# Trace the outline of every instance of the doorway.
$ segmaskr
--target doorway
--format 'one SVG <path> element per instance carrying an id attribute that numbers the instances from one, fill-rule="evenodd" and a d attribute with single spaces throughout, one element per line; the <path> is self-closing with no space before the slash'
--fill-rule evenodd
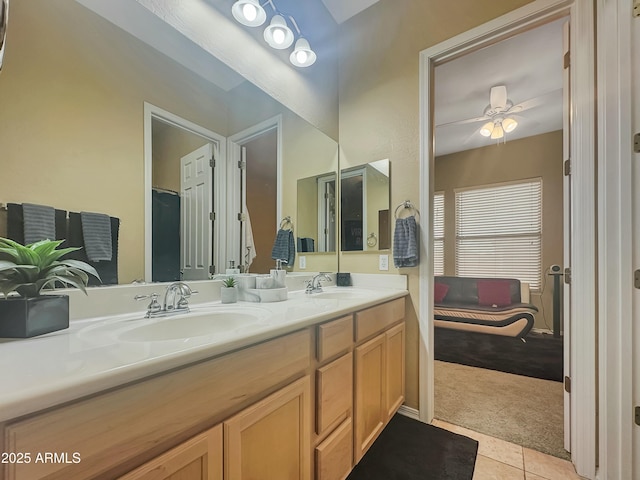
<path id="1" fill-rule="evenodd" d="M 434 190 L 441 204 L 440 216 L 434 215 L 434 232 L 442 230 L 438 237 L 443 247 L 434 249 L 434 265 L 443 265 L 440 273 L 434 269 L 436 287 L 452 287 L 434 309 L 435 403 L 435 415 L 438 419 L 567 460 L 569 443 L 564 443 L 563 340 L 568 343 L 569 332 L 553 326 L 560 321 L 560 312 L 553 312 L 553 298 L 563 293 L 550 276 L 551 265 L 569 265 L 563 259 L 563 83 L 563 27 L 567 19 L 561 18 L 513 36 L 435 67 L 434 108 L 435 134 Z M 485 297 L 501 285 L 513 287 L 508 304 L 486 305 Z M 477 287 L 479 299 L 470 294 L 456 295 L 466 289 Z M 452 311 L 450 304 L 455 301 L 468 302 Z"/>
<path id="2" fill-rule="evenodd" d="M 572 335 L 570 340 L 571 362 L 570 376 L 572 385 L 571 408 L 571 444 L 572 460 L 581 475 L 591 478 L 595 477 L 596 425 L 595 322 L 596 300 L 596 250 L 594 241 L 595 213 L 593 198 L 596 183 L 594 178 L 595 148 L 593 137 L 585 134 L 595 125 L 594 112 L 585 99 L 592 98 L 595 86 L 593 55 L 594 24 L 593 11 L 581 2 L 546 1 L 538 0 L 495 20 L 426 50 L 421 53 L 421 210 L 429 213 L 429 220 L 433 217 L 434 169 L 434 152 L 433 148 L 434 124 L 432 116 L 433 106 L 434 70 L 436 66 L 456 57 L 485 47 L 546 22 L 568 15 L 572 22 L 571 43 L 574 47 L 571 65 L 572 122 L 570 129 L 572 157 L 580 159 L 580 167 L 572 171 L 573 187 L 571 191 L 572 204 L 571 231 L 582 240 L 574 242 L 571 254 L 573 287 L 569 300 L 572 313 L 571 324 L 580 318 L 580 329 L 571 328 Z M 420 269 L 420 389 L 420 416 L 423 421 L 431 421 L 434 416 L 434 384 L 433 263 L 431 254 L 433 247 L 433 226 L 430 220 L 425 227 L 424 261 Z"/>

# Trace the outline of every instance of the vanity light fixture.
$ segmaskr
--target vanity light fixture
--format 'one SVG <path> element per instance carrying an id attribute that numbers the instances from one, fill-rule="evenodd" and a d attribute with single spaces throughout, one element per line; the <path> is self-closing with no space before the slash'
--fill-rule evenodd
<path id="1" fill-rule="evenodd" d="M 264 8 L 259 4 L 258 0 L 237 0 L 232 7 L 232 14 L 237 21 L 243 25 L 253 27 L 262 25 L 266 20 L 266 13 Z"/>
<path id="2" fill-rule="evenodd" d="M 264 39 L 273 49 L 286 49 L 293 43 L 294 37 L 293 31 L 288 26 L 284 17 L 276 13 L 272 18 L 269 26 L 266 27 L 264 31 Z"/>
<path id="3" fill-rule="evenodd" d="M 232 14 L 238 22 L 246 26 L 254 27 L 262 25 L 266 20 L 267 15 L 263 6 L 269 4 L 274 13 L 269 25 L 264 29 L 264 39 L 272 48 L 280 50 L 288 48 L 292 45 L 297 33 L 298 39 L 295 44 L 294 49 L 289 58 L 292 64 L 297 67 L 307 67 L 315 63 L 317 56 L 306 39 L 302 37 L 300 30 L 294 18 L 278 11 L 273 0 L 267 0 L 261 5 L 258 0 L 236 0 L 232 7 Z M 288 22 L 294 27 L 296 33 L 291 29 Z"/>

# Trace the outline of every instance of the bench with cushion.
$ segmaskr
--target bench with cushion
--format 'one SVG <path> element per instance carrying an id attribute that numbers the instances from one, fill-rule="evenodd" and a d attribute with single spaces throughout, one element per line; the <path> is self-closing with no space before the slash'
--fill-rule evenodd
<path id="1" fill-rule="evenodd" d="M 436 327 L 470 331 L 522 338 L 528 334 L 534 323 L 534 315 L 538 310 L 535 306 L 529 303 L 528 286 L 516 279 L 500 278 L 485 278 L 436 276 L 434 288 L 434 323 Z M 523 290 L 526 297 L 523 299 Z"/>

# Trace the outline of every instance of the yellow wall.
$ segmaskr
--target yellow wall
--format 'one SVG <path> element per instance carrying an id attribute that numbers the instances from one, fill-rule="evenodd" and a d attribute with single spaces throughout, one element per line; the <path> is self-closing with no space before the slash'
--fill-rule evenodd
<path id="1" fill-rule="evenodd" d="M 419 200 L 419 71 L 419 52 L 427 48 L 526 4 L 529 0 L 516 0 L 509 2 L 497 2 L 490 0 L 462 0 L 454 2 L 444 2 L 440 0 L 381 0 L 340 26 L 339 93 L 339 135 L 341 151 L 349 165 L 356 165 L 387 157 L 394 166 L 391 181 L 391 209 L 408 198 L 416 204 Z M 407 317 L 407 405 L 414 408 L 418 407 L 418 355 L 419 335 L 417 323 L 418 289 L 418 268 L 400 270 L 408 276 L 411 299 Z M 345 271 L 377 272 L 378 253 L 369 255 L 340 255 L 340 269 Z M 391 266 L 390 273 L 399 273 Z"/>
<path id="2" fill-rule="evenodd" d="M 505 144 L 495 145 L 437 157 L 435 163 L 435 191 L 443 191 L 445 195 L 445 275 L 455 275 L 455 198 L 454 189 L 541 177 L 543 189 L 542 234 L 542 257 L 543 283 L 545 279 L 544 272 L 551 264 L 563 264 L 563 168 L 562 131 L 558 131 L 519 140 L 509 141 Z M 535 322 L 534 328 L 552 328 L 552 309 L 553 281 L 547 277 L 543 296 L 538 292 L 532 292 L 532 301 L 539 309 Z M 544 303 L 544 309 L 541 304 L 541 298 Z"/>

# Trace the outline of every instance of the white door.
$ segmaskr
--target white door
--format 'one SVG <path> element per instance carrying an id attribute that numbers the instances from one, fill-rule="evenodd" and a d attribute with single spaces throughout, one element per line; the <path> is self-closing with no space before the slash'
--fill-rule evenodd
<path id="1" fill-rule="evenodd" d="M 329 175 L 327 176 L 318 178 L 318 200 L 319 210 L 318 235 L 319 243 L 316 247 L 316 251 L 321 252 L 330 252 L 335 251 L 336 235 L 336 213 L 335 209 L 336 201 L 336 179 L 335 175 Z"/>
<path id="2" fill-rule="evenodd" d="M 563 259 L 564 269 L 571 268 L 571 175 L 565 170 L 563 185 Z M 563 334 L 563 369 L 565 377 L 571 377 L 570 324 L 571 313 L 570 306 L 570 283 L 563 281 L 563 322 L 562 326 Z M 563 72 L 563 158 L 565 162 L 571 158 L 570 145 L 570 68 L 565 64 Z M 564 449 L 571 452 L 571 409 L 570 394 L 567 390 L 565 382 L 564 401 Z M 569 20 L 563 24 L 563 53 L 566 57 L 569 53 Z"/>
<path id="3" fill-rule="evenodd" d="M 212 223 L 210 217 L 212 211 L 213 177 L 212 168 L 209 163 L 213 156 L 213 145 L 209 143 L 181 158 L 181 272 L 183 280 L 201 280 L 210 278 L 209 268 L 212 264 Z"/>
<path id="4" fill-rule="evenodd" d="M 634 111 L 633 133 L 640 133 L 640 18 L 635 18 L 632 24 L 632 38 L 631 47 L 633 72 L 632 77 L 632 86 L 631 99 Z M 634 270 L 640 269 L 640 207 L 640 160 L 640 153 L 635 153 L 633 159 L 633 182 L 632 186 L 633 198 L 633 224 L 633 266 Z M 634 289 L 633 308 L 634 337 L 633 342 L 633 363 L 632 378 L 634 395 L 633 400 L 634 409 L 640 407 L 640 289 Z M 633 458 L 633 478 L 640 478 L 640 425 L 634 424 L 633 429 L 633 442 L 632 446 Z"/>

